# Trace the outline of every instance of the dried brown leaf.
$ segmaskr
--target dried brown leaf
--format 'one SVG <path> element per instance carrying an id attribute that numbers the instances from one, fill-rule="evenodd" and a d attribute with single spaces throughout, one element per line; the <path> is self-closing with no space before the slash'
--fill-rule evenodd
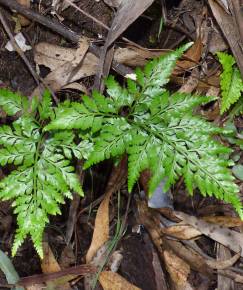
<path id="1" fill-rule="evenodd" d="M 208 223 L 194 216 L 191 216 L 181 212 L 175 212 L 176 216 L 182 220 L 183 220 L 183 222 L 192 226 L 203 234 L 220 243 L 237 253 L 240 251 L 241 253 L 242 258 L 243 256 L 243 244 L 242 233 L 237 232 L 229 229 L 225 227 L 214 224 Z"/>
<path id="2" fill-rule="evenodd" d="M 241 255 L 239 254 L 241 253 L 237 253 L 237 254 L 230 258 L 225 260 L 206 260 L 207 265 L 211 268 L 213 269 L 222 270 L 232 266 L 237 262 Z"/>
<path id="3" fill-rule="evenodd" d="M 75 50 L 73 49 L 66 49 L 49 44 L 45 43 L 42 43 L 36 46 L 35 51 L 35 59 L 36 63 L 40 65 L 44 65 L 50 67 L 53 71 L 47 75 L 47 76 L 44 80 L 45 84 L 49 86 L 54 92 L 59 90 L 66 85 L 84 77 L 89 76 L 94 74 L 96 70 L 98 59 L 92 54 L 87 52 L 89 45 L 87 38 L 83 38 L 80 43 L 79 48 Z M 39 88 L 37 87 L 32 94 L 37 96 L 39 93 Z"/>
<path id="4" fill-rule="evenodd" d="M 61 268 L 56 260 L 52 251 L 47 242 L 43 242 L 43 245 L 44 257 L 41 263 L 41 266 L 43 273 L 53 273 L 61 271 Z M 71 288 L 67 281 L 68 281 L 70 278 L 67 280 L 66 279 L 64 276 L 63 278 L 55 279 L 52 281 L 46 282 L 47 285 L 46 290 L 51 289 L 57 285 L 59 285 L 61 279 L 63 290 L 71 290 Z"/>
<path id="5" fill-rule="evenodd" d="M 108 47 L 127 29 L 154 1 L 155 0 L 143 0 L 137 1 L 123 0 L 117 12 L 113 21 L 106 40 L 106 47 Z"/>
<path id="6" fill-rule="evenodd" d="M 219 225 L 221 225 L 228 228 L 241 226 L 243 225 L 243 221 L 239 218 L 238 217 L 224 216 L 206 216 L 202 218 L 202 219 L 207 222 L 212 223 Z"/>
<path id="7" fill-rule="evenodd" d="M 178 239 L 187 240 L 195 238 L 201 235 L 201 232 L 194 228 L 194 227 L 186 225 L 182 225 L 178 224 L 167 228 L 162 228 L 161 231 L 165 234 L 174 237 Z"/>
<path id="8" fill-rule="evenodd" d="M 190 273 L 190 266 L 180 258 L 171 251 L 164 251 L 164 259 L 167 270 L 169 273 L 174 286 L 176 290 L 185 289 L 192 289 L 189 284 L 187 280 Z"/>
<path id="9" fill-rule="evenodd" d="M 86 256 L 86 262 L 89 263 L 91 262 L 96 253 L 101 247 L 103 245 L 109 240 L 109 202 L 113 191 L 111 190 L 106 193 L 106 194 L 102 202 L 99 207 L 96 215 L 94 231 L 93 234 L 92 241 Z"/>
<path id="10" fill-rule="evenodd" d="M 100 275 L 99 280 L 104 290 L 137 290 L 141 289 L 137 287 L 130 283 L 125 279 L 118 274 L 110 271 L 103 271 Z"/>
<path id="11" fill-rule="evenodd" d="M 201 57 L 202 53 L 202 50 L 203 46 L 201 38 L 199 37 L 187 52 L 185 53 L 185 57 L 186 57 L 192 60 L 191 61 L 189 60 L 178 61 L 177 64 L 177 66 L 173 73 L 174 75 L 178 75 L 189 69 L 190 69 L 196 65 L 199 61 Z"/>

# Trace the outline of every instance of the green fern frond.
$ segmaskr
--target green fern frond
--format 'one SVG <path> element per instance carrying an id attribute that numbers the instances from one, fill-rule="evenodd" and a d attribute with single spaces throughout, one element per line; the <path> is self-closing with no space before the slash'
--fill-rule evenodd
<path id="1" fill-rule="evenodd" d="M 137 75 L 137 79 L 140 80 L 139 83 L 142 84 L 142 90 L 143 94 L 149 97 L 153 97 L 159 94 L 163 91 L 163 87 L 168 83 L 173 70 L 176 64 L 176 62 L 182 55 L 193 43 L 189 43 L 185 45 L 174 51 L 161 56 L 160 58 L 152 60 L 145 65 L 144 71 L 143 80 L 141 80 L 142 76 L 141 71 L 138 71 Z"/>
<path id="2" fill-rule="evenodd" d="M 73 103 L 58 107 L 55 111 L 56 118 L 48 125 L 43 129 L 47 131 L 49 130 L 62 129 L 62 130 L 69 129 L 80 129 L 85 130 L 91 128 L 93 133 L 99 131 L 104 123 L 109 119 L 112 118 L 116 111 L 110 100 L 109 100 L 102 95 L 95 91 L 93 93 L 93 99 L 87 96 L 83 96 L 83 103 Z"/>
<path id="3" fill-rule="evenodd" d="M 128 89 L 124 88 L 121 87 L 115 80 L 113 76 L 109 76 L 106 81 L 105 83 L 107 88 L 107 93 L 112 100 L 113 100 L 112 104 L 117 109 L 117 113 L 121 107 L 128 106 L 130 107 L 132 104 L 136 95 L 138 88 L 136 87 L 136 83 L 129 79 L 127 81 L 128 85 Z"/>
<path id="4" fill-rule="evenodd" d="M 71 104 L 65 113 L 65 109 L 57 109 L 55 118 L 46 129 L 92 129 L 95 118 L 101 118 L 100 124 L 93 137 L 94 147 L 85 164 L 85 168 L 103 160 L 119 156 L 124 153 L 128 153 L 128 188 L 130 192 L 134 184 L 138 179 L 141 171 L 146 168 L 150 169 L 152 174 L 149 185 L 149 193 L 152 194 L 162 179 L 166 178 L 165 190 L 169 189 L 180 177 L 184 178 L 187 189 L 191 195 L 197 187 L 205 195 L 212 196 L 227 201 L 233 205 L 242 219 L 243 217 L 242 205 L 238 195 L 239 189 L 229 168 L 232 164 L 228 157 L 230 150 L 215 140 L 214 135 L 225 132 L 195 114 L 195 107 L 210 102 L 214 98 L 177 93 L 171 94 L 165 88 L 177 60 L 190 45 L 186 45 L 174 52 L 169 53 L 157 59 L 150 62 L 145 66 L 144 71 L 136 69 L 137 83 L 129 81 L 127 88 L 121 88 L 114 78 L 108 78 L 107 82 L 109 98 L 105 102 L 103 96 L 93 96 L 92 104 L 88 104 L 88 100 L 84 98 L 82 104 Z M 99 97 L 105 104 L 106 111 L 102 106 L 97 106 L 100 102 Z"/>
<path id="5" fill-rule="evenodd" d="M 12 116 L 16 114 L 18 112 L 22 110 L 23 110 L 23 103 L 26 103 L 27 99 L 26 97 L 23 97 L 18 94 L 19 93 L 14 93 L 8 90 L 9 89 L 0 88 L 0 107 L 8 114 L 6 115 Z"/>
<path id="6" fill-rule="evenodd" d="M 90 154 L 88 159 L 84 165 L 85 169 L 97 163 L 109 158 L 122 155 L 125 152 L 128 140 L 131 139 L 130 130 L 130 126 L 123 117 L 119 119 L 112 120 L 112 124 L 105 125 L 101 131 L 99 136 L 93 140 L 95 144 L 93 150 Z"/>
<path id="7" fill-rule="evenodd" d="M 222 114 L 228 110 L 232 104 L 236 103 L 240 98 L 243 91 L 243 83 L 239 69 L 234 66 L 235 62 L 235 60 L 232 56 L 222 52 L 218 52 L 217 55 L 221 64 L 223 68 L 223 72 L 221 73 L 220 80 L 220 84 L 222 92 L 222 99 L 220 112 Z"/>
<path id="8" fill-rule="evenodd" d="M 243 115 L 243 97 L 242 97 L 238 100 L 237 104 L 236 102 L 230 113 L 230 115 L 231 117 Z"/>
<path id="9" fill-rule="evenodd" d="M 24 114 L 9 126 L 4 125 L 0 127 L 0 163 L 2 167 L 8 164 L 14 164 L 16 169 L 0 181 L 0 200 L 13 200 L 14 212 L 17 216 L 18 229 L 17 229 L 12 250 L 13 255 L 15 255 L 19 247 L 29 234 L 39 255 L 43 258 L 42 242 L 43 232 L 48 221 L 48 215 L 53 215 L 60 214 L 60 204 L 64 204 L 65 198 L 72 198 L 73 191 L 83 195 L 83 192 L 73 166 L 72 161 L 75 156 L 79 158 L 87 157 L 92 149 L 92 144 L 86 140 L 80 142 L 76 145 L 75 138 L 75 134 L 71 131 L 66 131 L 44 134 L 42 126 L 38 122 L 38 120 L 45 121 L 53 117 L 54 113 L 51 104 L 50 94 L 45 93 L 42 102 L 38 104 L 37 99 L 31 102 L 32 109 L 39 113 L 34 117 L 32 112 L 28 114 L 26 109 L 28 106 L 24 104 L 21 96 L 14 94 L 16 104 L 12 99 L 13 95 L 10 94 L 10 102 L 7 101 L 8 94 L 6 92 L 3 98 L 0 93 L 0 103 L 5 110 L 12 115 L 20 111 Z"/>
<path id="10" fill-rule="evenodd" d="M 38 103 L 38 108 L 40 119 L 42 121 L 47 119 L 52 118 L 54 117 L 54 113 L 52 107 L 52 103 L 51 94 L 50 92 L 46 90 L 43 94 L 42 98 L 40 103 Z"/>

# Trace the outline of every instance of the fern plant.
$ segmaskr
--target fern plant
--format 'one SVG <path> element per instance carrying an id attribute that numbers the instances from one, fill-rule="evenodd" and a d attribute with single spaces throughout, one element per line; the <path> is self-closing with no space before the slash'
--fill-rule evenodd
<path id="1" fill-rule="evenodd" d="M 212 101 L 213 97 L 199 96 L 182 93 L 171 93 L 165 88 L 176 62 L 190 45 L 188 44 L 175 51 L 149 62 L 143 70 L 136 69 L 136 82 L 128 79 L 126 87 L 121 87 L 112 76 L 106 80 L 108 98 L 94 90 L 92 97 L 82 96 L 82 103 L 66 101 L 53 109 L 50 94 L 45 93 L 40 103 L 36 97 L 31 100 L 5 89 L 0 89 L 0 106 L 10 117 L 11 125 L 0 125 L 0 165 L 8 167 L 4 172 L 11 172 L 0 181 L 0 200 L 13 200 L 14 211 L 17 215 L 18 226 L 12 250 L 13 255 L 29 234 L 38 253 L 42 257 L 42 237 L 45 226 L 48 222 L 48 216 L 60 213 L 60 204 L 64 203 L 65 197 L 71 198 L 73 190 L 83 195 L 78 178 L 74 171 L 73 158 L 86 159 L 85 169 L 106 159 L 119 157 L 125 153 L 128 154 L 128 188 L 130 192 L 144 169 L 150 169 L 152 174 L 149 185 L 149 193 L 152 194 L 162 179 L 166 177 L 166 191 L 182 176 L 190 195 L 197 187 L 203 195 L 214 196 L 233 205 L 241 218 L 243 218 L 242 205 L 238 195 L 239 189 L 229 168 L 233 164 L 228 157 L 231 150 L 215 140 L 214 136 L 226 131 L 217 127 L 193 113 L 197 106 Z M 79 138 L 74 134 L 79 133 Z"/>
<path id="2" fill-rule="evenodd" d="M 199 188 L 202 195 L 214 196 L 233 205 L 241 218 L 243 218 L 242 207 L 238 194 L 239 189 L 235 182 L 229 167 L 232 163 L 228 158 L 231 150 L 215 140 L 214 136 L 225 131 L 204 120 L 193 113 L 196 106 L 212 101 L 212 97 L 198 96 L 182 93 L 171 93 L 165 88 L 177 60 L 191 44 L 182 47 L 175 51 L 147 63 L 143 72 L 140 68 L 136 70 L 136 83 L 128 78 L 126 87 L 121 87 L 111 75 L 106 82 L 108 98 L 96 91 L 93 92 L 92 98 L 86 96 L 82 97 L 82 103 L 66 103 L 55 110 L 55 117 L 44 130 L 66 130 L 77 129 L 81 132 L 88 130 L 93 134 L 94 146 L 85 164 L 85 168 L 109 158 L 118 157 L 125 153 L 128 153 L 128 189 L 130 193 L 142 170 L 150 169 L 152 173 L 149 185 L 149 194 L 153 192 L 163 178 L 167 178 L 164 190 L 168 190 L 181 176 L 184 178 L 187 189 L 191 195 L 195 188 Z"/>
<path id="3" fill-rule="evenodd" d="M 54 132 L 50 134 L 43 132 L 43 127 L 47 124 L 48 120 L 54 116 L 50 94 L 45 93 L 40 103 L 36 97 L 30 103 L 27 98 L 11 92 L 5 89 L 0 89 L 0 107 L 10 116 L 18 115 L 21 116 L 10 125 L 2 125 L 0 128 L 0 165 L 5 166 L 8 164 L 14 164 L 10 167 L 11 173 L 0 181 L 0 199 L 5 200 L 13 200 L 14 211 L 17 215 L 17 222 L 18 226 L 12 250 L 13 256 L 18 248 L 23 242 L 27 235 L 31 236 L 35 247 L 40 257 L 43 257 L 42 244 L 42 237 L 45 226 L 48 222 L 48 215 L 53 215 L 60 214 L 60 204 L 64 203 L 65 197 L 72 198 L 72 190 L 83 195 L 78 178 L 71 163 L 74 156 L 78 158 L 86 157 L 87 153 L 90 149 L 90 143 L 85 140 L 77 144 L 75 142 L 75 137 L 73 132 L 67 130 L 59 132 Z"/>
<path id="4" fill-rule="evenodd" d="M 243 81 L 239 70 L 235 65 L 235 60 L 233 56 L 226 54 L 228 53 L 218 52 L 217 55 L 221 64 L 223 68 L 223 71 L 220 76 L 220 80 L 221 92 L 222 96 L 220 113 L 222 114 L 228 110 L 231 106 L 237 102 L 236 106 L 235 106 L 234 110 L 236 114 L 239 114 L 243 112 L 242 105 L 243 101 L 241 95 L 243 91 Z"/>

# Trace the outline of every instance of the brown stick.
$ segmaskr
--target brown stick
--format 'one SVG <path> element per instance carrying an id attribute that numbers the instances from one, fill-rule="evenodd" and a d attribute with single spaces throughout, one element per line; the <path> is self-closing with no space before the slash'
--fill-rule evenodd
<path id="1" fill-rule="evenodd" d="M 12 10 L 15 10 L 20 14 L 47 27 L 61 35 L 65 38 L 71 41 L 76 43 L 79 41 L 80 37 L 79 35 L 63 26 L 58 22 L 54 20 L 51 20 L 34 11 L 23 6 L 13 0 L 0 0 L 0 4 Z"/>
<path id="2" fill-rule="evenodd" d="M 62 271 L 46 274 L 40 274 L 22 278 L 18 281 L 17 285 L 25 287 L 28 286 L 36 284 L 41 284 L 45 282 L 60 278 L 64 276 L 71 275 L 71 276 L 75 275 L 82 276 L 88 275 L 96 272 L 97 268 L 91 265 L 85 264 L 81 265 L 62 270 Z"/>

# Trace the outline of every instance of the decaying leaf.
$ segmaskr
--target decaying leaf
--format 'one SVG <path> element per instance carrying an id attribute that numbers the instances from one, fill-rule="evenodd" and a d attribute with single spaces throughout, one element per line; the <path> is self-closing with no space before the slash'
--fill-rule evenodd
<path id="1" fill-rule="evenodd" d="M 95 226 L 93 234 L 92 241 L 86 256 L 86 263 L 90 263 L 97 252 L 101 247 L 103 245 L 108 241 L 109 237 L 109 203 L 112 192 L 113 191 L 108 191 L 105 196 L 105 197 L 99 207 L 96 215 Z"/>
<path id="2" fill-rule="evenodd" d="M 167 270 L 169 273 L 174 286 L 176 290 L 187 289 L 192 289 L 192 288 L 187 280 L 190 273 L 190 266 L 171 251 L 164 251 L 164 257 L 165 263 Z"/>
<path id="3" fill-rule="evenodd" d="M 144 66 L 149 59 L 153 58 L 158 57 L 165 53 L 166 51 L 161 49 L 155 51 L 146 49 L 142 49 L 134 46 L 128 46 L 124 48 L 119 47 L 115 50 L 114 57 L 117 62 L 129 66 L 135 67 L 140 66 Z"/>
<path id="4" fill-rule="evenodd" d="M 195 238 L 201 235 L 201 232 L 191 226 L 180 224 L 166 228 L 162 228 L 161 231 L 165 234 L 172 236 L 178 239 L 187 240 Z"/>
<path id="5" fill-rule="evenodd" d="M 94 74 L 96 70 L 97 62 L 97 58 L 92 54 L 87 52 L 89 44 L 86 38 L 83 38 L 77 50 L 73 49 L 66 49 L 53 45 L 42 43 L 36 46 L 35 51 L 35 60 L 37 64 L 41 65 L 45 65 L 52 69 L 52 72 L 48 74 L 44 81 L 53 91 L 57 91 L 66 85 L 84 77 L 86 77 Z M 33 95 L 39 95 L 39 88 L 36 88 L 33 93 Z"/>
<path id="6" fill-rule="evenodd" d="M 240 253 L 237 253 L 237 254 L 230 258 L 226 260 L 208 260 L 206 261 L 207 265 L 211 267 L 213 269 L 221 270 L 225 269 L 234 265 L 240 257 L 241 256 Z"/>
<path id="7" fill-rule="evenodd" d="M 229 229 L 225 227 L 214 224 L 208 223 L 202 220 L 195 217 L 196 216 L 191 216 L 181 212 L 175 212 L 176 216 L 182 220 L 183 220 L 183 222 L 192 226 L 203 234 L 220 243 L 237 253 L 240 251 L 241 256 L 243 256 L 243 243 L 242 234 L 235 231 Z"/>
<path id="8" fill-rule="evenodd" d="M 43 273 L 53 273 L 61 271 L 61 269 L 58 263 L 55 258 L 53 253 L 47 242 L 43 242 L 43 245 L 44 257 L 41 263 L 41 266 Z M 47 284 L 46 288 L 47 290 L 55 289 L 56 285 L 59 285 L 60 283 L 60 279 L 61 279 L 62 287 L 63 290 L 71 290 L 71 288 L 68 283 L 69 282 L 63 281 L 63 278 L 60 278 L 48 282 L 45 284 Z M 68 281 L 70 279 L 69 277 Z"/>
<path id="9" fill-rule="evenodd" d="M 89 92 L 87 88 L 82 84 L 77 82 L 73 82 L 73 83 L 68 84 L 61 88 L 67 90 L 67 89 L 76 90 L 81 92 L 87 95 L 89 95 Z"/>
<path id="10" fill-rule="evenodd" d="M 199 61 L 201 57 L 202 53 L 202 50 L 203 46 L 201 38 L 199 37 L 195 42 L 192 47 L 188 49 L 189 50 L 185 53 L 185 57 L 186 57 L 192 60 L 191 61 L 189 60 L 180 61 L 178 64 L 179 67 L 176 68 L 173 73 L 176 75 L 178 75 L 189 69 L 190 69 L 195 66 Z"/>
<path id="11" fill-rule="evenodd" d="M 106 46 L 109 47 L 126 29 L 155 1 L 153 0 L 143 0 L 137 1 L 123 0 L 116 15 L 114 19 L 110 30 L 107 36 L 106 42 Z"/>
<path id="12" fill-rule="evenodd" d="M 205 221 L 209 223 L 211 223 L 224 226 L 225 227 L 231 228 L 232 227 L 238 227 L 243 225 L 243 221 L 239 218 L 238 217 L 224 216 L 206 216 L 202 218 Z"/>
<path id="13" fill-rule="evenodd" d="M 130 283 L 125 279 L 118 274 L 110 271 L 103 271 L 100 275 L 99 280 L 104 290 L 141 290 L 141 289 L 135 286 Z"/>

